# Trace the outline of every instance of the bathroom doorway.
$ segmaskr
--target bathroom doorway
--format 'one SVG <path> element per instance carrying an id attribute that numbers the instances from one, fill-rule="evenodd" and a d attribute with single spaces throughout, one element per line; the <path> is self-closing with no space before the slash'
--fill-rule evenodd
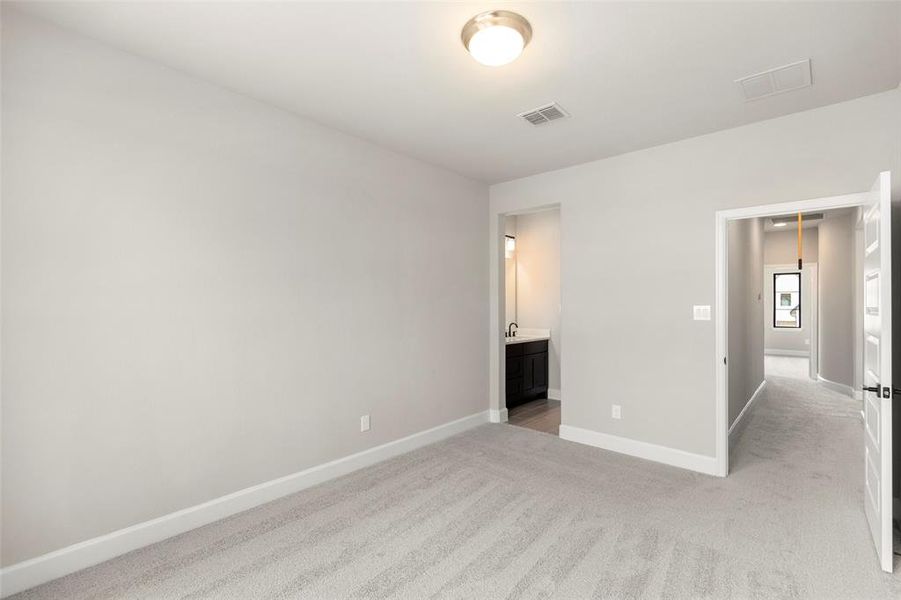
<path id="1" fill-rule="evenodd" d="M 560 359 L 562 347 L 561 322 L 560 249 L 560 208 L 552 208 L 520 214 L 505 215 L 504 220 L 504 335 L 505 349 L 504 360 L 505 404 L 509 423 L 558 436 L 561 420 L 562 404 Z"/>

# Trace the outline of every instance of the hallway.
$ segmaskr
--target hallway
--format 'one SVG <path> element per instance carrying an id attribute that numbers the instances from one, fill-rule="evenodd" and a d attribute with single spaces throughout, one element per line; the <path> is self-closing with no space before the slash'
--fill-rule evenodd
<path id="1" fill-rule="evenodd" d="M 773 355 L 767 355 L 764 357 L 765 375 L 768 380 L 771 376 L 781 377 L 785 377 L 810 381 L 809 368 L 809 359 L 806 357 L 800 357 Z"/>
<path id="2" fill-rule="evenodd" d="M 863 427 L 860 414 L 860 402 L 826 388 L 798 374 L 801 359 L 767 357 L 767 384 L 760 399 L 749 413 L 731 452 L 730 480 L 750 491 L 743 501 L 745 511 L 757 515 L 752 521 L 765 526 L 742 534 L 772 538 L 780 548 L 784 567 L 793 571 L 792 562 L 810 575 L 822 594 L 829 590 L 829 597 L 863 598 L 882 597 L 886 590 L 877 583 L 880 579 L 897 595 L 901 593 L 900 561 L 896 556 L 894 577 L 880 572 L 864 514 L 863 457 Z M 849 587 L 854 579 L 870 589 Z M 789 377 L 768 374 L 772 372 L 788 373 Z"/>

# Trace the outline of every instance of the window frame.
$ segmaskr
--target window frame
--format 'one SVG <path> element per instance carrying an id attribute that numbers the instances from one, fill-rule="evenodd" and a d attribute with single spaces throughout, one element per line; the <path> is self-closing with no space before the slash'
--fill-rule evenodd
<path id="1" fill-rule="evenodd" d="M 803 281 L 801 271 L 790 271 L 788 272 L 773 272 L 773 294 L 772 298 L 773 302 L 772 320 L 774 329 L 794 329 L 798 330 L 802 329 L 802 307 L 803 303 L 802 290 Z M 793 326 L 777 325 L 777 297 L 779 293 L 776 286 L 777 277 L 782 275 L 786 276 L 793 275 L 798 278 L 798 293 L 797 320 L 797 325 Z"/>

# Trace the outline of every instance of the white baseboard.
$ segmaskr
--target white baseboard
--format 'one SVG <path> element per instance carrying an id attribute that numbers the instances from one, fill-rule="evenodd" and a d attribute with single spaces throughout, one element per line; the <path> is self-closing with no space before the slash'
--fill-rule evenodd
<path id="1" fill-rule="evenodd" d="M 559 389 L 549 388 L 547 394 L 548 399 L 560 401 L 561 399 L 561 392 Z"/>
<path id="2" fill-rule="evenodd" d="M 816 379 L 824 386 L 835 391 L 856 399 L 860 399 L 862 398 L 857 396 L 854 389 L 850 386 L 829 380 L 818 374 Z"/>
<path id="3" fill-rule="evenodd" d="M 805 357 L 805 358 L 810 356 L 810 352 L 805 350 L 798 350 L 776 349 L 765 349 L 764 351 L 765 355 L 781 356 L 800 357 Z"/>
<path id="4" fill-rule="evenodd" d="M 508 421 L 508 408 L 504 408 L 499 410 L 495 409 L 489 409 L 489 421 L 493 423 L 503 423 Z"/>
<path id="5" fill-rule="evenodd" d="M 731 441 L 734 433 L 737 434 L 746 414 L 747 414 L 754 403 L 759 397 L 767 382 L 764 379 L 757 388 L 732 424 L 729 429 L 729 436 Z"/>
<path id="6" fill-rule="evenodd" d="M 3 568 L 0 572 L 0 597 L 6 597 L 24 590 L 221 519 L 435 442 L 477 426 L 488 421 L 489 411 L 483 411 L 376 447 L 251 487 L 178 511 Z M 506 408 L 503 412 L 506 421 Z"/>
<path id="7" fill-rule="evenodd" d="M 593 446 L 607 450 L 710 475 L 716 475 L 716 461 L 714 457 L 701 455 L 671 448 L 580 428 L 561 424 L 559 431 L 559 436 L 566 440 Z"/>

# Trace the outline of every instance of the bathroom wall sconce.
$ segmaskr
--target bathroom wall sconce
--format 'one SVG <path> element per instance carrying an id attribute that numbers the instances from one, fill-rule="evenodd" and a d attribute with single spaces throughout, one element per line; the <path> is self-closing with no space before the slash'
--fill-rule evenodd
<path id="1" fill-rule="evenodd" d="M 512 258 L 515 252 L 515 236 L 505 235 L 505 258 Z"/>

